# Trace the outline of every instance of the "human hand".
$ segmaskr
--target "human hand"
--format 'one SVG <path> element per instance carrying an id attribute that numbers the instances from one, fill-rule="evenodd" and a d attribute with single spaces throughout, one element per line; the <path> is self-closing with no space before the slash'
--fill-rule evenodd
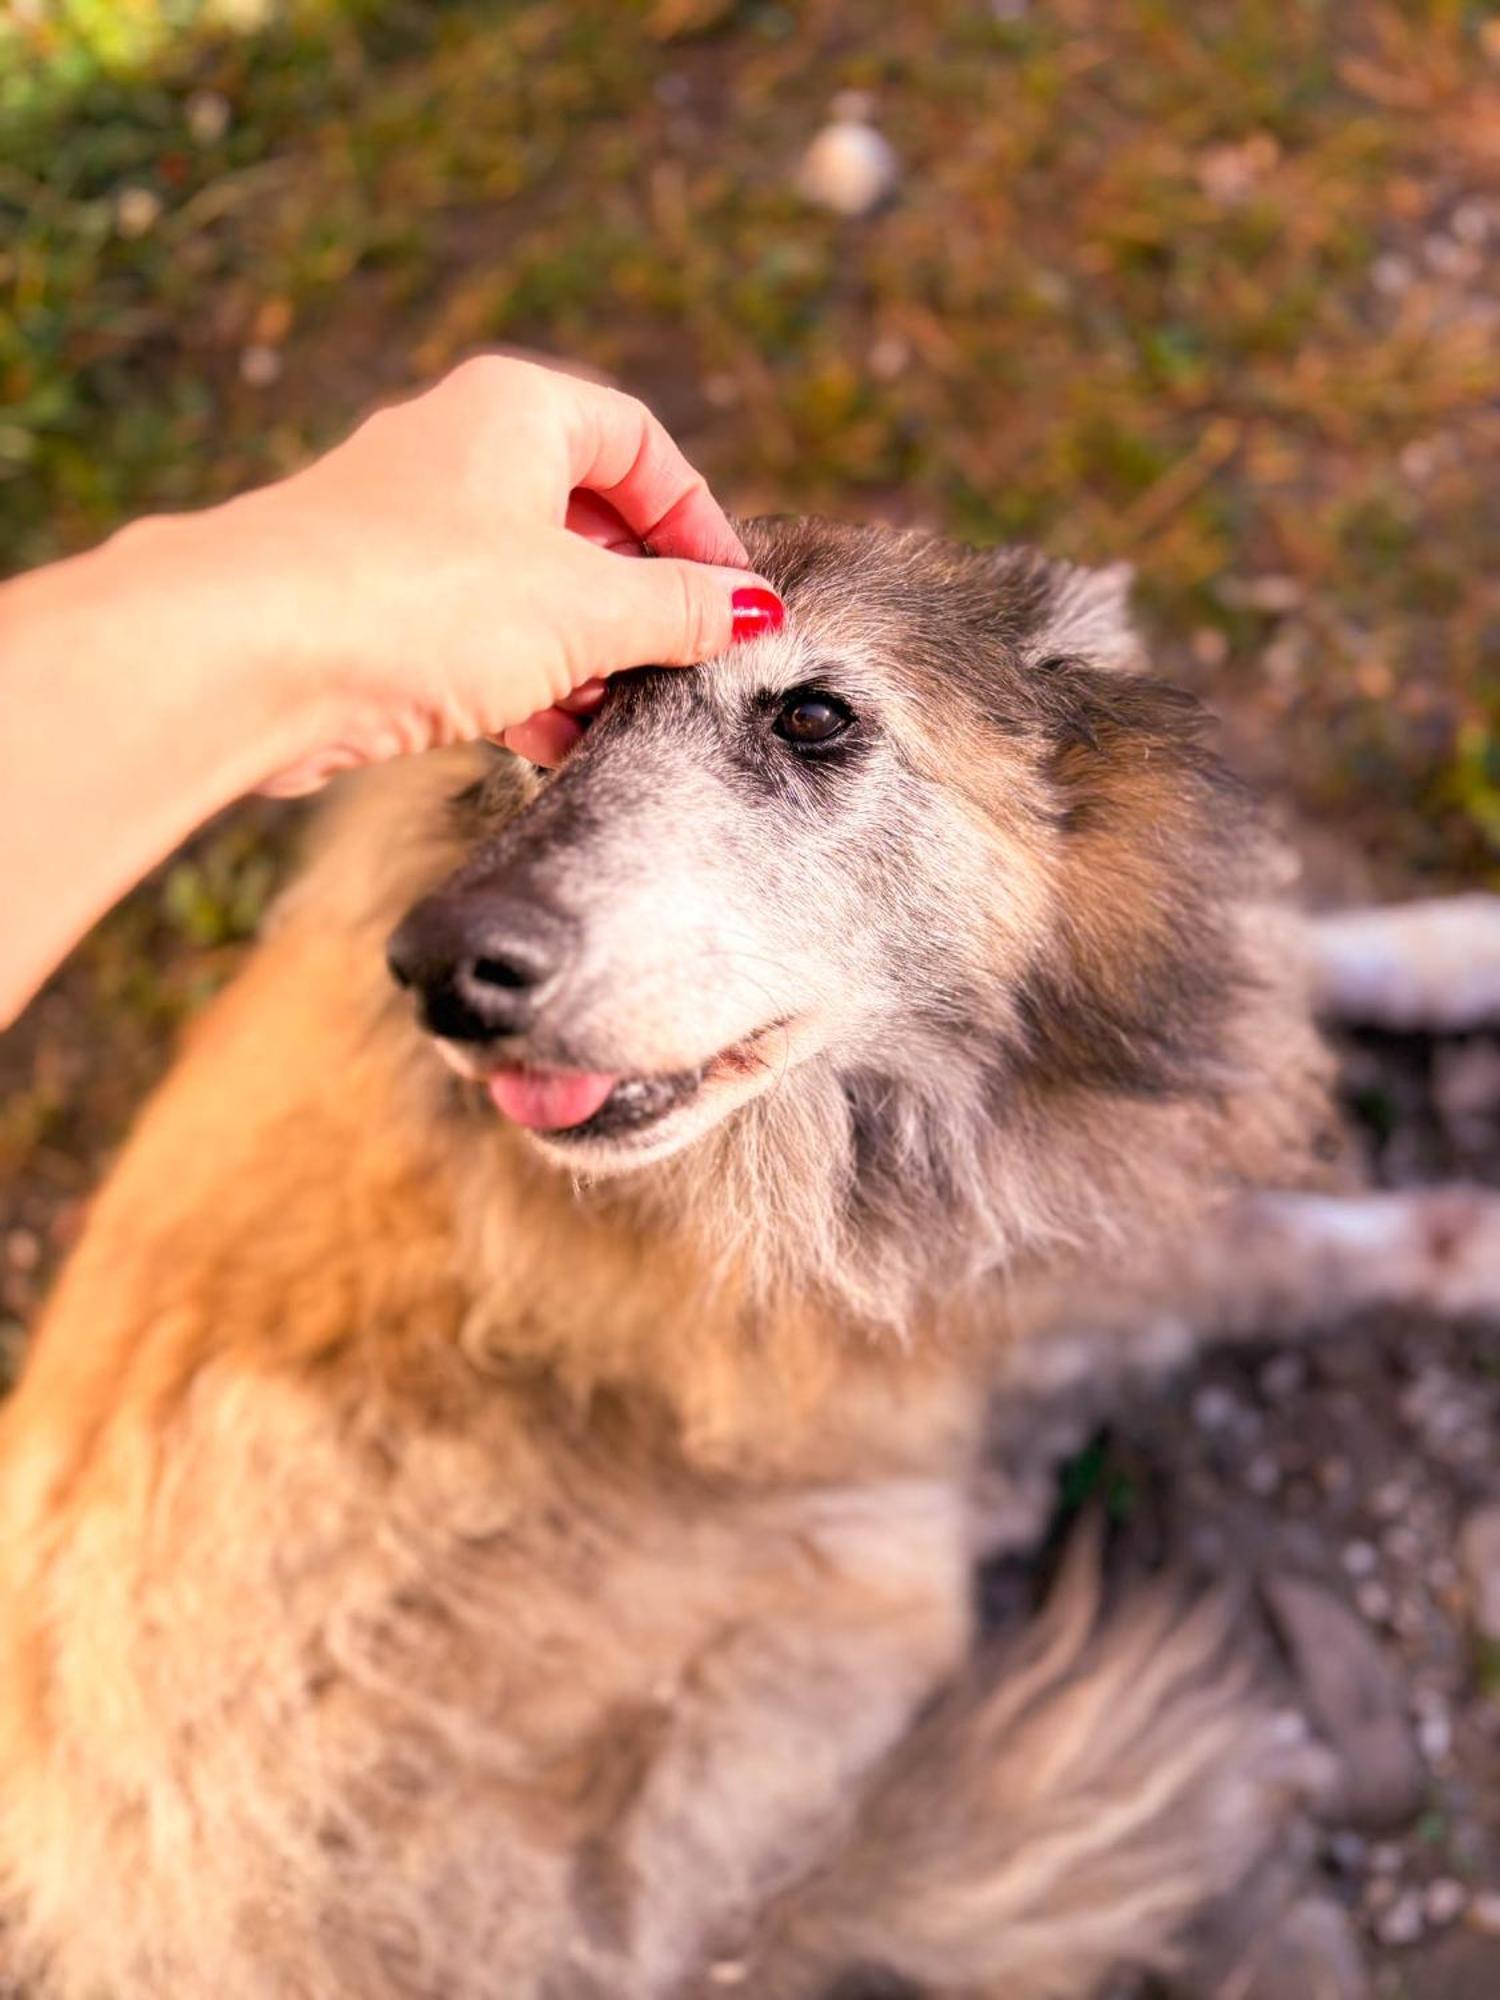
<path id="1" fill-rule="evenodd" d="M 497 736 L 536 762 L 556 762 L 573 743 L 611 672 L 638 665 L 690 665 L 781 621 L 780 600 L 745 568 L 745 552 L 705 485 L 649 411 L 625 394 L 526 362 L 488 357 L 465 364 L 426 394 L 373 415 L 346 441 L 298 474 L 201 518 L 221 531 L 238 573 L 255 577 L 259 615 L 276 635 L 287 716 L 298 720 L 265 787 L 282 795 L 313 789 L 339 768 L 462 740 Z"/>

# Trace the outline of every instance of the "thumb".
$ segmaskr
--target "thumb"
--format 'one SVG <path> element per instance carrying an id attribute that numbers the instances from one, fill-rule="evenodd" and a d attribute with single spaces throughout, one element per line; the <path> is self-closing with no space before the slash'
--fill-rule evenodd
<path id="1" fill-rule="evenodd" d="M 644 665 L 692 665 L 715 656 L 735 641 L 778 630 L 785 616 L 781 599 L 764 580 L 747 571 L 678 559 L 636 557 L 608 551 L 580 541 L 577 548 L 577 595 L 570 613 L 570 638 L 580 679 Z"/>

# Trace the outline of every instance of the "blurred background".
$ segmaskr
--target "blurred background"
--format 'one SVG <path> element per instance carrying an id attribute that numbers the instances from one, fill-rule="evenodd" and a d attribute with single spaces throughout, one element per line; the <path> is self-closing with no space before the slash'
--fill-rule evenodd
<path id="1" fill-rule="evenodd" d="M 653 403 L 731 507 L 925 522 L 978 541 L 1027 537 L 1084 562 L 1129 558 L 1162 671 L 1204 692 L 1299 842 L 1315 902 L 1500 884 L 1500 12 L 1456 0 L 589 0 L 13 0 L 0 9 L 0 561 L 19 569 L 93 542 L 139 511 L 202 505 L 293 467 L 380 399 L 414 389 L 487 344 L 537 349 L 605 370 Z M 285 862 L 296 814 L 253 804 L 221 820 L 102 926 L 0 1047 L 0 1342 L 13 1353 L 100 1168 L 183 1022 L 233 969 Z M 1399 1061 L 1369 1085 L 1376 1137 L 1442 1145 L 1428 1099 Z M 1463 1809 L 1448 1792 L 1415 1893 L 1463 1874 L 1451 1840 Z M 1254 1405 L 1269 1389 L 1209 1383 Z M 1380 1876 L 1366 1854 L 1354 1897 Z"/>

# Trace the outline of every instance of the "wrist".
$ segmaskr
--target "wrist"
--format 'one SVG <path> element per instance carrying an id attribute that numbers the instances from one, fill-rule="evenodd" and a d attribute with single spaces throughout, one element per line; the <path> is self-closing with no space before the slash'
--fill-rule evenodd
<path id="1" fill-rule="evenodd" d="M 281 578 L 260 559 L 255 538 L 241 530 L 238 501 L 199 513 L 143 517 L 82 558 L 72 585 L 81 618 L 92 616 L 102 662 L 113 672 L 130 671 L 149 696 L 155 732 L 164 760 L 197 774 L 208 811 L 256 788 L 304 746 L 309 725 L 303 691 L 293 667 L 294 648 L 282 614 Z"/>

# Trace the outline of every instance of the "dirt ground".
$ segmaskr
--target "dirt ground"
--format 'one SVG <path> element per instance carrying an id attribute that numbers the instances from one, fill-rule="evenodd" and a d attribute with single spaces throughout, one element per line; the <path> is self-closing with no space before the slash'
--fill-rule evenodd
<path id="1" fill-rule="evenodd" d="M 377 398 L 410 389 L 485 343 L 518 342 L 585 359 L 651 397 L 734 506 L 928 522 L 982 541 L 1023 535 L 1080 560 L 1130 559 L 1161 668 L 1207 695 L 1303 851 L 1312 902 L 1500 881 L 1500 19 L 1457 0 L 1331 7 L 1270 1 L 936 0 L 918 7 L 595 0 L 550 4 L 156 6 L 111 9 L 12 8 L 0 26 L 0 561 L 17 568 L 87 543 L 142 508 L 200 504 L 294 464 Z M 1500 1493 L 1500 1327 L 1383 1323 L 1211 1356 L 1187 1379 L 1131 1397 L 1062 1473 L 1064 1496 L 1100 1496 L 1138 1552 L 1186 1551 L 1202 1568 L 1317 1580 L 1396 1676 L 1381 1744 L 1408 1781 L 1404 1814 L 1317 1827 L 1304 1865 L 1367 1942 L 1380 2000 L 1492 2000 L 1500 1991 L 1500 1641 L 1482 1637 L 1460 1530 Z M 229 814 L 104 922 L 0 1046 L 0 1349 L 11 1366 L 98 1177 L 183 1025 L 238 964 L 297 836 L 297 813 L 259 804 Z M 1445 1044 L 1366 1038 L 1344 1048 L 1347 1101 L 1381 1183 L 1500 1178 L 1500 1043 L 1476 1037 Z M 857 222 L 819 213 L 796 192 L 798 158 L 844 89 L 861 90 L 901 161 L 892 198 Z"/>

